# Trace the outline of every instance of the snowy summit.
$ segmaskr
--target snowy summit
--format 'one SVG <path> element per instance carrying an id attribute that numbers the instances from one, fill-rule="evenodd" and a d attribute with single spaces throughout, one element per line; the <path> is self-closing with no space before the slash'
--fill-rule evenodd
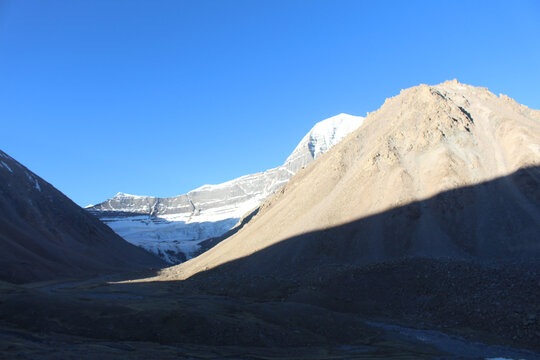
<path id="1" fill-rule="evenodd" d="M 128 241 L 155 253 L 170 263 L 182 262 L 198 253 L 202 241 L 220 236 L 236 225 L 239 219 L 259 206 L 266 198 L 274 193 L 288 181 L 291 176 L 342 140 L 345 136 L 360 126 L 365 118 L 346 114 L 340 114 L 317 123 L 303 138 L 282 166 L 259 173 L 247 175 L 216 185 L 204 185 L 185 194 L 168 198 L 130 195 L 120 192 L 110 199 L 88 208 L 117 233 Z"/>

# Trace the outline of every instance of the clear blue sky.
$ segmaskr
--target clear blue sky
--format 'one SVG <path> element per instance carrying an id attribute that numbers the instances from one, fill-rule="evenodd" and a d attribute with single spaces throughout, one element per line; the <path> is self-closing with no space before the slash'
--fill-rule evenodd
<path id="1" fill-rule="evenodd" d="M 0 147 L 81 205 L 97 203 L 119 192 L 171 197 L 207 183 L 217 183 L 280 165 L 304 134 L 318 121 L 341 112 L 359 115 L 375 110 L 389 97 L 408 87 L 423 83 L 434 84 L 452 78 L 508 95 L 533 108 L 540 109 L 540 1 L 296 1 L 248 1 L 220 0 L 210 1 L 56 0 L 52 1 L 0 0 Z"/>

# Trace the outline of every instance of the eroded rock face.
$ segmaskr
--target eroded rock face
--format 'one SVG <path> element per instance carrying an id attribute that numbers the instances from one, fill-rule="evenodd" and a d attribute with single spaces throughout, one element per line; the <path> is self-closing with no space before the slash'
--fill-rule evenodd
<path id="1" fill-rule="evenodd" d="M 339 114 L 316 124 L 312 129 L 301 141 L 282 166 L 259 173 L 247 175 L 218 185 L 205 185 L 182 195 L 168 198 L 160 198 L 145 196 L 137 196 L 119 193 L 109 200 L 87 209 L 93 213 L 129 242 L 143 247 L 157 254 L 170 263 L 179 263 L 197 253 L 201 241 L 222 235 L 234 226 L 242 216 L 259 206 L 263 200 L 274 193 L 285 184 L 293 174 L 320 156 L 351 132 L 362 124 L 363 118 L 344 114 Z"/>
<path id="2" fill-rule="evenodd" d="M 12 282 L 25 282 L 69 278 L 120 271 L 133 270 L 164 265 L 160 259 L 125 241 L 96 218 L 74 203 L 51 185 L 0 150 L 0 280 Z"/>

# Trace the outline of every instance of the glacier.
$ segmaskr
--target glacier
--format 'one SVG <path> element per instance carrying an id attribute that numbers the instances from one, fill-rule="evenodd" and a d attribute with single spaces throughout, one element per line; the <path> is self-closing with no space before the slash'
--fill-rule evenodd
<path id="1" fill-rule="evenodd" d="M 101 203 L 86 208 L 114 230 L 119 235 L 129 242 L 157 254 L 166 261 L 172 264 L 180 263 L 198 254 L 201 242 L 208 239 L 219 237 L 235 226 L 242 217 L 255 209 L 268 197 L 278 190 L 299 170 L 323 154 L 362 124 L 364 118 L 343 113 L 319 122 L 308 132 L 281 166 L 258 173 L 247 175 L 216 185 L 204 185 L 185 194 L 166 198 L 132 195 L 119 192 L 111 198 Z"/>

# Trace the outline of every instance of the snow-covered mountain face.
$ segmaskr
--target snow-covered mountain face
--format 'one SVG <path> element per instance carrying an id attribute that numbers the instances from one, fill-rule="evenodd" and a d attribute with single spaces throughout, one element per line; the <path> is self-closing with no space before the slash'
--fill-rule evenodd
<path id="1" fill-rule="evenodd" d="M 304 137 L 291 154 L 286 160 L 283 166 L 294 173 L 314 160 L 327 151 L 333 146 L 342 140 L 345 136 L 359 127 L 364 118 L 343 113 L 317 123 Z"/>
<path id="2" fill-rule="evenodd" d="M 286 183 L 292 175 L 321 155 L 362 124 L 363 117 L 340 114 L 316 124 L 303 138 L 282 166 L 259 173 L 248 175 L 217 185 L 205 185 L 182 195 L 166 198 L 160 198 L 148 196 L 138 196 L 120 193 L 102 203 L 86 208 L 107 224 L 118 234 L 128 241 L 157 254 L 170 263 L 178 263 L 190 258 L 198 252 L 202 241 L 222 235 L 234 226 L 242 216 L 258 207 L 262 202 Z"/>

